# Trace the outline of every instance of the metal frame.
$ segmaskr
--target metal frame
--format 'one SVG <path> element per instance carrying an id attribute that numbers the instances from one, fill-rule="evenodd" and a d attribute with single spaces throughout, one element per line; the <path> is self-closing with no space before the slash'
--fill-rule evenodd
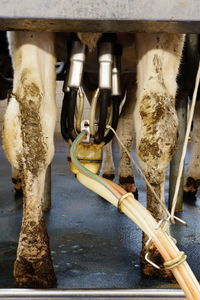
<path id="1" fill-rule="evenodd" d="M 36 0 L 32 1 L 28 0 L 0 0 L 0 30 L 21 30 L 44 31 L 71 31 L 75 32 L 80 31 L 113 32 L 143 32 L 196 33 L 200 32 L 200 0 L 141 0 L 78 0 Z M 86 299 L 143 299 L 143 300 L 152 298 L 161 299 L 185 299 L 182 291 L 176 289 L 164 290 L 155 289 L 147 290 L 143 289 L 129 290 L 130 289 L 118 290 L 114 289 L 110 290 L 41 290 L 0 289 L 0 299 L 8 300 L 15 299 L 24 299 L 29 298 L 37 300 L 50 299 L 79 299 L 83 297 Z"/>
<path id="2" fill-rule="evenodd" d="M 200 32 L 200 4 L 199 0 L 150 0 L 103 0 L 42 0 L 36 0 L 32 1 L 28 0 L 0 0 L 0 30 L 22 30 L 45 31 L 71 31 L 75 32 L 79 31 L 116 32 L 173 32 L 196 33 Z"/>
<path id="3" fill-rule="evenodd" d="M 119 290 L 115 289 L 105 290 L 97 290 L 99 289 L 93 290 L 82 289 L 76 290 L 59 290 L 61 289 L 53 290 L 19 289 L 0 289 L 0 299 L 7 300 L 14 300 L 12 299 L 24 300 L 30 298 L 33 300 L 39 300 L 52 299 L 56 300 L 61 299 L 68 299 L 66 300 L 83 298 L 86 299 L 110 300 L 117 299 L 144 299 L 142 300 L 151 299 L 164 300 L 169 299 L 174 300 L 181 299 L 185 299 L 184 295 L 182 291 L 178 289 L 146 289 L 148 290 L 142 289 L 127 289 Z"/>

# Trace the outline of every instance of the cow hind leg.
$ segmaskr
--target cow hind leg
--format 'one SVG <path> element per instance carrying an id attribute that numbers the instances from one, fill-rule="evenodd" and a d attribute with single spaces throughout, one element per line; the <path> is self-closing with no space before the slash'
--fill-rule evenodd
<path id="1" fill-rule="evenodd" d="M 45 219 L 42 207 L 42 202 L 44 189 L 45 175 L 47 167 L 51 161 L 54 153 L 53 137 L 56 118 L 55 91 L 55 67 L 54 44 L 54 35 L 50 33 L 14 32 L 8 35 L 14 70 L 14 79 L 13 92 L 14 96 L 9 103 L 5 116 L 4 122 L 3 141 L 4 150 L 8 159 L 14 168 L 19 170 L 23 188 L 23 217 L 17 252 L 17 257 L 15 262 L 14 271 L 15 282 L 17 287 L 49 288 L 55 286 L 56 281 L 49 246 L 49 242 L 45 224 Z"/>
<path id="2" fill-rule="evenodd" d="M 136 98 L 136 88 L 129 85 L 127 91 L 126 98 L 120 117 L 118 127 L 118 134 L 120 139 L 128 151 L 130 154 L 131 152 L 135 135 L 133 116 L 135 106 Z M 119 175 L 119 182 L 124 189 L 128 192 L 132 192 L 137 200 L 138 198 L 138 192 L 135 184 L 133 171 L 132 164 L 129 157 L 123 147 L 120 146 L 120 160 L 118 173 Z"/>
<path id="3" fill-rule="evenodd" d="M 171 159 L 176 147 L 178 123 L 175 107 L 176 83 L 176 78 L 180 61 L 184 39 L 184 35 L 170 34 L 137 34 L 136 38 L 138 58 L 137 75 L 138 88 L 137 91 L 137 102 L 135 112 L 136 142 L 136 146 L 138 158 L 146 176 L 164 205 L 164 188 L 165 170 Z M 145 275 L 152 276 L 156 276 L 168 279 L 172 278 L 171 272 L 163 270 L 159 271 L 145 261 L 144 256 L 148 250 L 144 246 L 147 237 L 144 237 L 141 258 L 143 266 L 142 270 Z M 166 213 L 162 207 L 157 201 L 151 191 L 147 188 L 147 207 L 150 211 L 157 221 L 166 217 Z M 159 262 L 163 260 L 153 245 L 149 251 L 152 255 L 152 261 Z M 165 229 L 169 232 L 169 226 Z"/>
<path id="4" fill-rule="evenodd" d="M 36 180 L 30 172 L 24 172 L 25 179 L 24 181 L 25 205 L 30 207 L 28 209 L 24 209 L 24 215 L 21 229 L 17 254 L 17 258 L 15 262 L 14 269 L 15 284 L 17 287 L 46 288 L 54 287 L 56 282 L 53 266 L 50 254 L 49 241 L 46 229 L 44 215 L 43 215 L 41 199 L 44 185 L 44 174 L 42 171 Z M 35 190 L 37 189 L 38 195 L 30 195 L 30 189 Z"/>
<path id="5" fill-rule="evenodd" d="M 115 167 L 113 159 L 112 145 L 112 141 L 109 142 L 109 143 L 104 146 L 103 151 L 103 159 L 100 173 L 101 173 L 103 177 L 108 179 L 113 180 L 115 176 Z"/>
<path id="6" fill-rule="evenodd" d="M 196 195 L 198 188 L 200 184 L 200 134 L 199 130 L 200 126 L 200 101 L 197 101 L 193 120 L 193 129 L 191 135 L 191 141 L 190 146 L 191 150 L 190 154 L 190 158 L 188 162 L 188 168 L 186 176 L 186 182 L 184 187 L 184 191 L 183 200 L 187 202 L 192 203 L 197 200 L 196 199 Z"/>

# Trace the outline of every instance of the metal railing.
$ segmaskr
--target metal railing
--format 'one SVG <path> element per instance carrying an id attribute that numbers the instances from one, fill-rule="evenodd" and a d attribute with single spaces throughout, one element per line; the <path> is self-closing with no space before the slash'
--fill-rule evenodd
<path id="1" fill-rule="evenodd" d="M 47 290 L 25 289 L 0 289 L 0 299 L 9 300 L 17 299 L 19 300 L 23 300 L 27 299 L 36 300 L 52 299 L 56 300 L 61 299 L 68 299 L 66 300 L 75 299 L 79 299 L 84 298 L 84 300 L 90 299 L 94 300 L 95 299 L 101 300 L 126 299 L 144 299 L 142 300 L 151 299 L 155 299 L 159 300 L 172 299 L 176 300 L 179 299 L 185 299 L 182 291 L 178 289 L 117 289 L 85 289 L 69 290 L 63 289 Z"/>

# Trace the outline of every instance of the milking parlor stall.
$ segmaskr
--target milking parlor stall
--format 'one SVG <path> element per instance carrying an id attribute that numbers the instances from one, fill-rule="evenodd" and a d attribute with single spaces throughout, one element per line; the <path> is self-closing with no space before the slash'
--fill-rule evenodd
<path id="1" fill-rule="evenodd" d="M 2 135 L 0 155 L 0 299 L 16 299 L 200 299 L 200 221 L 200 204 L 198 188 L 200 176 L 198 125 L 199 98 L 198 87 L 200 74 L 199 63 L 200 0 L 103 0 L 34 0 L 0 0 L 0 107 L 0 118 Z M 52 126 L 52 103 L 55 75 L 56 87 L 57 120 Z M 45 158 L 54 151 L 48 144 L 54 134 L 55 154 L 51 163 Z M 13 165 L 13 154 L 15 150 L 18 164 Z M 113 159 L 118 174 L 114 175 Z M 32 65 L 35 71 L 26 69 Z M 17 113 L 11 117 L 17 106 Z M 34 215 L 39 206 L 40 212 Z M 12 56 L 11 62 L 8 47 Z M 46 234 L 45 222 L 49 238 Z"/>

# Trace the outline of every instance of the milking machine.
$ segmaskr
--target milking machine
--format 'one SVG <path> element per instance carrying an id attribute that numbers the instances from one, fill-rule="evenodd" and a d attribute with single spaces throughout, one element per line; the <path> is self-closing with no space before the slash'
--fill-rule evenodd
<path id="1" fill-rule="evenodd" d="M 164 260 L 163 266 L 159 267 L 147 259 L 151 263 L 156 267 L 171 270 L 188 299 L 200 299 L 200 289 L 199 284 L 186 261 L 186 256 L 184 252 L 180 252 L 172 239 L 165 231 L 165 225 L 170 219 L 170 214 L 158 224 L 151 215 L 134 197 L 132 193 L 127 193 L 123 188 L 111 181 L 97 175 L 98 170 L 101 162 L 102 147 L 112 139 L 114 130 L 116 129 L 119 116 L 119 107 L 122 96 L 120 89 L 120 60 L 122 53 L 122 47 L 116 43 L 116 36 L 113 34 L 104 34 L 98 44 L 99 81 L 98 86 L 91 100 L 91 107 L 89 120 L 82 120 L 84 101 L 85 98 L 82 79 L 84 70 L 84 65 L 87 58 L 87 50 L 85 45 L 83 45 L 76 35 L 72 35 L 70 51 L 70 59 L 67 65 L 69 71 L 63 86 L 64 96 L 61 117 L 61 130 L 63 138 L 70 144 L 70 155 L 69 159 L 71 171 L 75 174 L 77 179 L 84 185 L 117 207 L 119 211 L 124 213 L 142 229 L 149 237 L 159 251 Z"/>
<path id="2" fill-rule="evenodd" d="M 108 110 L 110 113 L 109 120 L 112 127 L 116 130 L 119 116 L 119 105 L 121 100 L 120 81 L 120 63 L 122 52 L 122 47 L 114 42 L 116 38 L 115 34 L 104 34 L 98 44 L 99 79 L 97 90 L 95 92 L 91 102 L 90 122 L 83 122 L 84 126 L 88 126 L 88 130 L 90 131 L 90 139 L 95 144 L 101 144 L 103 145 L 109 142 L 113 138 L 113 133 L 111 130 L 106 133 L 106 123 L 108 116 Z M 67 62 L 67 68 L 69 68 L 63 88 L 64 96 L 61 114 L 61 132 L 64 139 L 71 144 L 74 140 L 80 132 L 80 122 L 83 112 L 83 97 L 84 99 L 82 84 L 83 70 L 87 52 L 86 46 L 79 40 L 77 36 L 73 34 L 71 39 L 70 56 L 70 66 Z M 95 116 L 97 109 L 97 101 L 99 114 L 98 123 L 95 123 Z M 75 111 L 77 116 L 75 121 Z"/>
<path id="3" fill-rule="evenodd" d="M 76 34 L 71 34 L 71 43 L 69 48 L 70 56 L 69 62 L 66 65 L 69 70 L 65 79 L 63 88 L 64 96 L 61 114 L 61 132 L 63 137 L 70 145 L 84 128 L 87 132 L 87 136 L 84 142 L 78 146 L 78 155 L 80 160 L 92 168 L 97 172 L 101 162 L 102 152 L 103 145 L 107 144 L 113 137 L 113 131 L 105 129 L 107 122 L 116 130 L 119 117 L 119 108 L 122 96 L 120 86 L 120 74 L 122 47 L 116 43 L 116 34 L 109 34 L 104 34 L 98 43 L 98 55 L 97 59 L 99 66 L 99 79 L 97 88 L 91 100 L 91 107 L 89 120 L 82 120 L 84 101 L 85 97 L 83 87 L 84 82 L 82 82 L 85 62 L 87 58 L 87 49 L 78 38 Z"/>

